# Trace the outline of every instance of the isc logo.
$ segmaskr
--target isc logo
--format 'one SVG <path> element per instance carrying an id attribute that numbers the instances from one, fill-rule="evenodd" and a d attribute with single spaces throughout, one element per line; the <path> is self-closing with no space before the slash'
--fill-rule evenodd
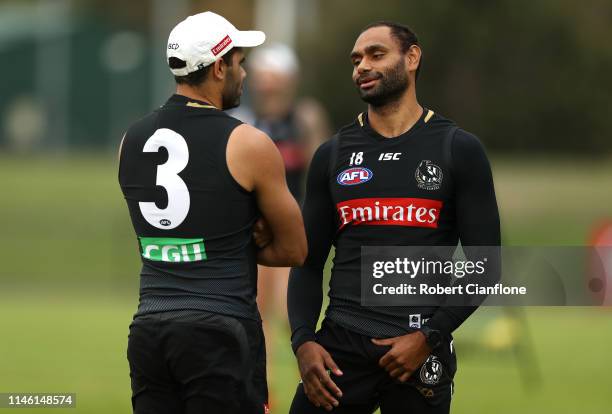
<path id="1" fill-rule="evenodd" d="M 337 180 L 338 184 L 347 186 L 360 184 L 369 181 L 373 176 L 372 171 L 366 168 L 360 167 L 353 167 L 343 171 L 337 176 Z"/>
<path id="2" fill-rule="evenodd" d="M 398 153 L 381 153 L 378 159 L 380 161 L 399 160 L 402 153 L 400 152 Z"/>

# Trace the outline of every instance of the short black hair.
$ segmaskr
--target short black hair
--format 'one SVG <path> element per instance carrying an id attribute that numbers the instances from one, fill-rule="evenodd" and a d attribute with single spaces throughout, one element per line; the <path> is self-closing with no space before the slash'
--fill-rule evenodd
<path id="1" fill-rule="evenodd" d="M 191 86 L 197 86 L 204 82 L 208 73 L 213 65 L 211 64 L 207 66 L 183 76 L 174 76 L 175 80 L 177 84 L 185 84 Z M 185 68 L 187 62 L 175 57 L 170 57 L 168 61 L 169 67 L 173 69 Z M 222 59 L 228 66 L 232 66 L 232 57 L 237 48 L 234 48 L 223 55 Z"/>
<path id="2" fill-rule="evenodd" d="M 401 52 L 404 53 L 408 52 L 411 46 L 415 45 L 419 46 L 419 42 L 416 33 L 409 28 L 408 26 L 390 21 L 377 21 L 366 26 L 361 32 L 362 33 L 372 28 L 379 27 L 388 27 L 391 32 L 391 36 L 399 43 Z M 422 64 L 422 56 L 415 73 L 415 80 L 418 79 L 419 74 Z"/>

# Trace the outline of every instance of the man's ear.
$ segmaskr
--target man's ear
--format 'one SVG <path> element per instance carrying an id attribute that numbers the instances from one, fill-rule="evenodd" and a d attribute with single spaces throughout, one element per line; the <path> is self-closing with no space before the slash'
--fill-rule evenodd
<path id="1" fill-rule="evenodd" d="M 223 80 L 225 77 L 226 70 L 226 66 L 224 61 L 223 58 L 219 58 L 213 63 L 213 67 L 212 69 L 214 78 L 219 80 Z"/>
<path id="2" fill-rule="evenodd" d="M 409 71 L 414 71 L 418 68 L 421 56 L 421 50 L 419 46 L 417 45 L 412 45 L 409 49 L 405 56 L 406 56 L 407 60 L 407 64 Z"/>

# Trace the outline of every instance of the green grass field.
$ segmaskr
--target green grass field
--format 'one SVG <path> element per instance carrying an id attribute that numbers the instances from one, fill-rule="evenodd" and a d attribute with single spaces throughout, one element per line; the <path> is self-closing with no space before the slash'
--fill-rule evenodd
<path id="1" fill-rule="evenodd" d="M 0 238 L 3 262 L 0 272 L 0 392 L 77 392 L 77 410 L 55 410 L 54 412 L 111 413 L 131 413 L 128 368 L 125 356 L 129 322 L 137 304 L 137 277 L 139 267 L 136 242 L 116 179 L 115 164 L 111 157 L 86 156 L 62 158 L 30 158 L 0 157 L 0 176 L 5 177 L 0 205 L 3 228 Z M 612 393 L 608 372 L 612 365 L 612 309 L 561 308 L 532 308 L 522 309 L 526 329 L 515 330 L 504 318 L 504 310 L 495 308 L 480 309 L 455 335 L 459 363 L 453 413 L 565 413 L 602 414 L 610 412 Z M 612 217 L 612 166 L 602 162 L 560 160 L 553 162 L 502 159 L 493 161 L 505 243 L 517 245 L 584 245 L 594 222 Z M 285 328 L 277 326 L 268 373 L 275 413 L 286 413 L 298 379 Z M 517 335 L 528 338 L 534 355 L 517 353 L 507 344 Z M 21 413 L 40 411 L 24 409 Z"/>

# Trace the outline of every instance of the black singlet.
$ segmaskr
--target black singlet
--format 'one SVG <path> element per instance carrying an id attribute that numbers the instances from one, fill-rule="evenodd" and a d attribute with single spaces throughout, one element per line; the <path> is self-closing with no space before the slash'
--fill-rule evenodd
<path id="1" fill-rule="evenodd" d="M 241 187 L 230 174 L 226 161 L 226 147 L 230 134 L 241 122 L 206 103 L 175 94 L 164 105 L 129 128 L 123 141 L 120 157 L 119 179 L 137 237 L 142 264 L 140 283 L 140 302 L 136 316 L 165 311 L 200 310 L 259 320 L 256 302 L 256 252 L 252 237 L 252 226 L 258 215 L 254 195 Z"/>

